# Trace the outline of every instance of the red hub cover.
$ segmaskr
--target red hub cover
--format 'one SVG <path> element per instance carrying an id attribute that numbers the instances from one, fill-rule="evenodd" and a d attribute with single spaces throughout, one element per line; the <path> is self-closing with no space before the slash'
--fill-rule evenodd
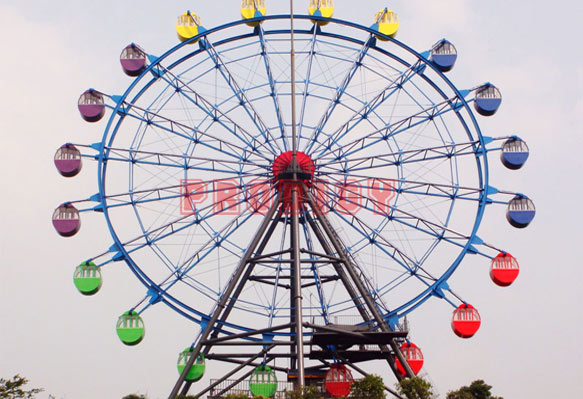
<path id="1" fill-rule="evenodd" d="M 305 201 L 305 196 L 303 190 L 303 185 L 309 188 L 311 185 L 315 170 L 315 166 L 310 156 L 302 152 L 296 152 L 296 164 L 293 166 L 293 151 L 288 151 L 279 155 L 275 160 L 272 167 L 273 177 L 275 185 L 278 190 L 283 190 L 283 195 L 282 200 L 286 209 L 291 209 L 291 203 L 292 199 L 291 194 L 293 189 L 296 189 L 299 195 L 299 200 L 298 209 L 302 207 Z"/>

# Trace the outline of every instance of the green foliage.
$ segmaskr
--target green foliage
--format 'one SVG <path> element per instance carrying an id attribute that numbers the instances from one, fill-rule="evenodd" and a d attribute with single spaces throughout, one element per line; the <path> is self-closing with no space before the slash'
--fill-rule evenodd
<path id="1" fill-rule="evenodd" d="M 148 399 L 145 395 L 141 394 L 130 394 L 125 396 L 121 399 Z"/>
<path id="2" fill-rule="evenodd" d="M 35 388 L 29 390 L 25 390 L 24 387 L 28 382 L 27 379 L 16 374 L 12 379 L 8 379 L 0 378 L 0 399 L 34 399 L 35 395 L 43 391 L 43 389 Z"/>
<path id="3" fill-rule="evenodd" d="M 312 386 L 304 386 L 302 390 L 286 391 L 285 393 L 286 399 L 318 399 L 321 397 L 321 393 L 317 389 L 316 387 Z"/>
<path id="4" fill-rule="evenodd" d="M 249 399 L 249 395 L 244 393 L 231 393 L 224 396 L 224 399 Z"/>
<path id="5" fill-rule="evenodd" d="M 198 399 L 195 396 L 191 395 L 180 395 L 175 398 L 177 399 Z"/>
<path id="6" fill-rule="evenodd" d="M 446 399 L 503 399 L 502 397 L 492 396 L 490 391 L 492 387 L 484 382 L 483 380 L 475 380 L 468 386 L 462 386 L 459 390 L 453 391 L 448 392 Z"/>
<path id="7" fill-rule="evenodd" d="M 396 386 L 399 393 L 404 396 L 408 399 L 430 399 L 434 396 L 431 383 L 420 377 L 413 377 L 401 380 Z"/>
<path id="8" fill-rule="evenodd" d="M 354 381 L 351 387 L 350 397 L 356 399 L 385 399 L 386 396 L 384 388 L 384 384 L 382 379 L 379 375 L 370 374 L 361 379 Z"/>

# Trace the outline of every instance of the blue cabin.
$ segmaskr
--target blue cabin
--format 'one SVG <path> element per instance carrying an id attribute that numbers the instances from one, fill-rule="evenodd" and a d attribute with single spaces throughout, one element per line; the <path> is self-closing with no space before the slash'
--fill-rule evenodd
<path id="1" fill-rule="evenodd" d="M 432 47 L 430 54 L 430 61 L 442 72 L 448 72 L 453 68 L 455 63 L 457 59 L 457 50 L 453 44 L 446 39 L 442 39 Z"/>
<path id="2" fill-rule="evenodd" d="M 517 228 L 524 228 L 529 225 L 532 220 L 534 219 L 536 211 L 534 204 L 529 198 L 523 195 L 518 194 L 509 202 L 506 215 L 508 222 L 513 226 Z"/>
<path id="3" fill-rule="evenodd" d="M 485 116 L 490 116 L 496 113 L 502 102 L 502 97 L 500 92 L 498 88 L 490 83 L 486 83 L 476 89 L 476 93 L 475 98 L 474 107 L 479 114 Z"/>
<path id="4" fill-rule="evenodd" d="M 529 149 L 527 145 L 524 141 L 517 137 L 513 137 L 504 142 L 502 149 L 501 156 L 501 161 L 505 167 L 514 170 L 520 169 L 524 164 L 527 160 L 529 156 Z"/>

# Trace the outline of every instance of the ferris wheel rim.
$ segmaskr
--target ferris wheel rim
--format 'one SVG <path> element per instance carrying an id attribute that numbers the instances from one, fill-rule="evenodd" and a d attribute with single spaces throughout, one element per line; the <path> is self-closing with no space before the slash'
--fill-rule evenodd
<path id="1" fill-rule="evenodd" d="M 131 83 L 114 110 L 108 122 L 102 141 L 98 170 L 98 177 L 99 191 L 102 197 L 101 202 L 110 233 L 114 239 L 114 244 L 123 255 L 125 260 L 141 282 L 150 289 L 160 290 L 159 286 L 152 280 L 147 275 L 132 258 L 119 238 L 109 216 L 105 183 L 107 167 L 107 159 L 116 134 L 124 118 L 119 118 L 117 125 L 114 129 L 115 134 L 107 136 L 118 114 L 122 109 L 122 103 L 142 78 L 151 73 L 166 57 L 190 43 L 210 34 L 243 24 L 246 21 L 234 21 L 203 32 L 189 41 L 177 45 L 151 63 L 145 71 Z M 487 195 L 483 195 L 479 203 L 478 209 L 471 235 L 462 251 L 448 270 L 430 287 L 399 309 L 385 315 L 388 319 L 396 314 L 398 310 L 409 312 L 421 304 L 433 295 L 435 288 L 439 288 L 453 273 L 471 247 L 483 216 Z M 467 111 L 476 133 L 481 149 L 485 148 L 484 140 L 474 115 L 465 99 L 456 86 L 424 57 L 401 42 L 391 38 L 387 37 L 391 41 L 412 54 L 435 70 L 456 94 Z M 165 291 L 160 299 L 175 310 L 192 320 L 200 324 L 206 315 L 175 298 Z M 476 149 L 476 160 L 480 173 L 481 187 L 484 191 L 488 186 L 488 166 L 486 157 L 482 157 L 484 164 L 482 165 L 479 158 L 481 154 Z M 336 19 L 326 19 L 331 22 L 349 26 L 376 35 L 380 34 L 370 28 L 347 21 Z M 289 19 L 290 15 L 274 15 L 257 18 L 258 21 L 282 19 Z M 180 306 L 199 316 L 202 320 L 196 320 L 191 316 L 186 315 L 184 311 L 179 311 Z M 294 15 L 294 18 L 303 19 L 318 19 L 318 17 L 303 15 Z M 248 331 L 245 327 L 227 323 L 223 323 L 230 327 Z M 254 34 L 240 35 L 240 37 L 250 37 Z M 148 85 L 145 85 L 140 93 L 147 90 Z M 228 38 L 225 42 L 237 39 L 235 38 Z M 275 33 L 286 33 L 286 29 Z M 109 136 L 108 145 L 104 144 Z M 188 57 L 195 56 L 189 53 Z M 141 94 L 136 94 L 135 99 Z"/>

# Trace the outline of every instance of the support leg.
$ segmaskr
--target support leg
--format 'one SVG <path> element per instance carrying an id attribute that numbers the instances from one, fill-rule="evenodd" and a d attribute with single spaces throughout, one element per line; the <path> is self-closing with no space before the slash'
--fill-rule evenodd
<path id="1" fill-rule="evenodd" d="M 311 193 L 306 190 L 306 194 L 309 203 L 316 217 L 324 232 L 336 251 L 337 256 L 341 258 L 348 274 L 361 297 L 364 301 L 367 309 L 370 313 L 377 324 L 382 331 L 392 331 L 390 327 L 380 312 L 373 299 L 372 296 L 361 281 L 355 268 L 345 251 L 344 247 L 341 243 L 338 236 L 323 213 L 318 211 L 315 201 Z M 393 352 L 404 368 L 408 377 L 414 377 L 414 374 L 404 356 L 395 341 L 392 338 L 389 343 Z M 399 381 L 403 378 L 397 370 L 390 356 L 388 360 L 390 366 Z"/>
<path id="2" fill-rule="evenodd" d="M 292 189 L 292 224 L 291 229 L 292 251 L 292 264 L 293 297 L 294 301 L 292 302 L 293 310 L 293 318 L 295 322 L 295 338 L 296 356 L 297 384 L 296 389 L 301 389 L 305 386 L 304 365 L 303 329 L 301 282 L 300 236 L 299 217 L 300 208 L 298 190 L 295 188 Z"/>
<path id="3" fill-rule="evenodd" d="M 205 328 L 194 348 L 192 355 L 186 365 L 184 370 L 181 374 L 169 396 L 169 399 L 175 399 L 180 389 L 185 382 L 185 378 L 193 364 L 195 360 L 201 352 L 202 346 L 202 342 L 206 340 L 209 336 L 226 307 L 228 301 L 240 280 L 247 266 L 248 261 L 255 253 L 255 251 L 280 205 L 280 195 L 276 200 L 260 226 L 232 276 Z"/>
<path id="4" fill-rule="evenodd" d="M 275 346 L 271 345 L 258 353 L 257 355 L 250 358 L 225 375 L 219 380 L 209 386 L 194 396 L 199 398 L 206 393 L 211 390 L 222 382 L 226 380 L 233 375 L 245 367 L 251 364 L 255 360 L 270 351 L 273 347 Z"/>

